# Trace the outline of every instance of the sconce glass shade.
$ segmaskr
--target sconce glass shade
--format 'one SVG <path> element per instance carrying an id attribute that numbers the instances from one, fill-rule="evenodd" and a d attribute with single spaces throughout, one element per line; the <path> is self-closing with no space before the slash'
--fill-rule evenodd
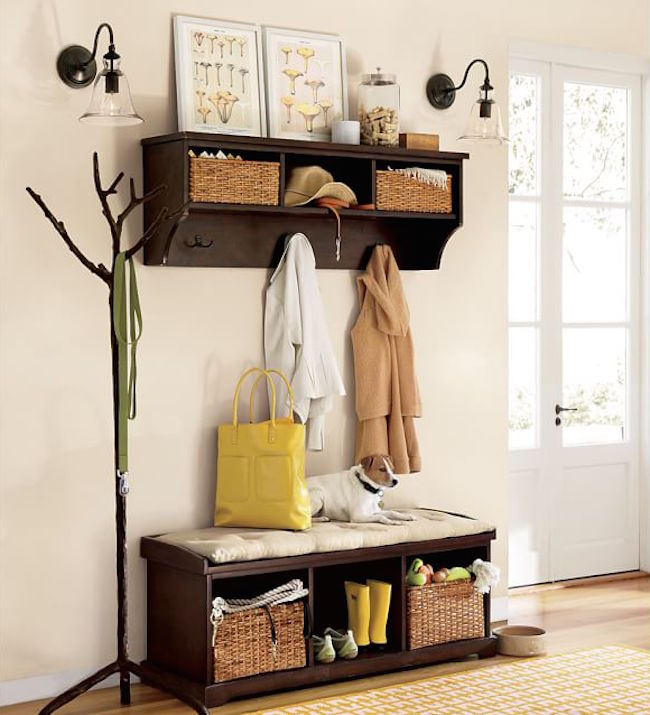
<path id="1" fill-rule="evenodd" d="M 463 133 L 458 139 L 469 141 L 479 141 L 483 143 L 489 143 L 502 144 L 509 139 L 504 135 L 499 105 L 492 98 L 492 92 L 487 93 L 481 88 L 477 101 L 472 106 L 468 120 Z"/>
<path id="2" fill-rule="evenodd" d="M 119 68 L 119 59 L 110 61 L 104 58 L 104 68 L 95 78 L 91 100 L 86 112 L 78 119 L 83 122 L 106 126 L 122 126 L 139 124 L 144 121 L 134 108 L 127 78 Z"/>

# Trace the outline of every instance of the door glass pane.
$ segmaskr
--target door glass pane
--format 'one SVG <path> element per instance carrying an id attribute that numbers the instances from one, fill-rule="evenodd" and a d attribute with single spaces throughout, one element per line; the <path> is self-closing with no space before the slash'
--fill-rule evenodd
<path id="1" fill-rule="evenodd" d="M 564 209 L 563 265 L 563 318 L 565 322 L 594 322 L 625 321 L 627 317 L 627 264 L 626 209 L 618 209 L 569 207 Z"/>
<path id="2" fill-rule="evenodd" d="M 564 328 L 563 333 L 563 387 L 562 406 L 578 409 L 574 412 L 562 412 L 563 442 L 565 446 L 620 442 L 625 440 L 627 349 L 627 328 Z"/>
<path id="3" fill-rule="evenodd" d="M 563 184 L 565 197 L 598 200 L 627 200 L 627 135 L 628 89 L 570 82 L 565 82 L 564 87 L 564 179 Z"/>
<path id="4" fill-rule="evenodd" d="M 539 77 L 520 74 L 511 74 L 509 89 L 509 192 L 518 195 L 538 195 L 538 121 Z"/>
<path id="5" fill-rule="evenodd" d="M 509 317 L 510 322 L 534 321 L 538 319 L 537 303 L 538 289 L 538 278 L 537 204 L 533 202 L 511 201 L 509 207 Z"/>
<path id="6" fill-rule="evenodd" d="M 537 341 L 538 329 L 528 327 L 511 327 L 509 331 L 509 445 L 510 449 L 523 449 L 537 447 L 537 353 Z"/>

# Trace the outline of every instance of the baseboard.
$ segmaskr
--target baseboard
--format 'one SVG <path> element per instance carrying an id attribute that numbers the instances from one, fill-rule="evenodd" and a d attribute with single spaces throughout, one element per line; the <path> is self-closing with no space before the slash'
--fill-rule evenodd
<path id="1" fill-rule="evenodd" d="M 29 701 L 55 697 L 95 672 L 96 668 L 92 670 L 81 670 L 60 672 L 9 681 L 0 682 L 0 706 L 4 706 Z M 119 685 L 119 674 L 115 673 L 100 683 L 93 689 L 100 689 L 110 687 L 115 687 Z M 133 683 L 139 682 L 138 678 L 132 675 L 131 679 Z"/>
<path id="2" fill-rule="evenodd" d="M 508 596 L 502 596 L 504 597 L 492 598 L 491 603 L 491 619 L 492 623 L 503 621 L 507 621 L 508 617 Z"/>

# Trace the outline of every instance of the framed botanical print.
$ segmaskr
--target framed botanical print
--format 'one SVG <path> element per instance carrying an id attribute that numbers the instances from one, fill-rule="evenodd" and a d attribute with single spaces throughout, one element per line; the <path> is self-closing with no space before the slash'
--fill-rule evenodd
<path id="1" fill-rule="evenodd" d="M 266 134 L 264 91 L 260 27 L 256 25 L 177 15 L 174 19 L 174 37 L 178 119 L 179 130 L 262 136 Z"/>
<path id="2" fill-rule="evenodd" d="M 345 118 L 347 114 L 347 87 L 344 49 L 342 39 L 335 35 L 306 32 L 270 27 L 263 27 L 266 76 L 267 121 L 270 137 L 319 141 L 330 140 L 332 122 Z"/>

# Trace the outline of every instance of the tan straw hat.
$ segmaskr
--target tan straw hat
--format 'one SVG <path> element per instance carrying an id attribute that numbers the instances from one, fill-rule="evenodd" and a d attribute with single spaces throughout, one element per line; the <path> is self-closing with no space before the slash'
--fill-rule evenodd
<path id="1" fill-rule="evenodd" d="M 334 181 L 332 175 L 320 166 L 306 166 L 293 168 L 287 181 L 284 199 L 284 205 L 290 207 L 304 205 L 315 199 L 327 197 L 339 199 L 353 206 L 358 203 L 355 194 L 346 184 Z"/>

